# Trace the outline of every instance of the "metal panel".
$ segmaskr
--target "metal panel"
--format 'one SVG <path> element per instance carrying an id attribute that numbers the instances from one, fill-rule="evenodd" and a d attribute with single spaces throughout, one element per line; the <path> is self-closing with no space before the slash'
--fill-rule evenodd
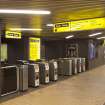
<path id="1" fill-rule="evenodd" d="M 20 68 L 19 73 L 19 79 L 20 85 L 19 83 L 20 91 L 24 91 L 28 89 L 28 65 L 20 65 L 19 70 Z"/>
<path id="2" fill-rule="evenodd" d="M 3 67 L 1 68 L 2 74 L 2 85 L 1 96 L 4 96 L 18 91 L 18 79 L 17 75 L 18 77 L 17 72 L 17 66 L 5 66 L 7 67 Z"/>

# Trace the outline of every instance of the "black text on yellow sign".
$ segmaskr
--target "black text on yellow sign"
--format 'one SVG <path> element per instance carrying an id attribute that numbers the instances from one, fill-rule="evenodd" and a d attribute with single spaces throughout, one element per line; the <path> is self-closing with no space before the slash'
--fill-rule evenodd
<path id="1" fill-rule="evenodd" d="M 5 36 L 7 38 L 17 39 L 21 39 L 21 32 L 16 32 L 10 31 L 6 31 Z"/>
<path id="2" fill-rule="evenodd" d="M 69 32 L 70 30 L 70 22 L 64 22 L 62 23 L 58 23 L 54 25 L 54 32 Z"/>
<path id="3" fill-rule="evenodd" d="M 95 19 L 91 19 L 81 20 L 68 22 L 58 23 L 54 25 L 54 30 L 55 34 L 57 32 L 66 32 L 70 31 L 68 32 L 73 31 L 78 31 L 85 30 L 100 29 L 105 29 L 105 18 L 93 18 Z"/>
<path id="4" fill-rule="evenodd" d="M 71 22 L 71 26 L 70 30 L 72 31 L 76 31 L 87 30 L 97 29 L 101 29 L 105 28 L 105 18 L 97 18 L 93 19 L 89 19 L 85 20 L 73 21 Z"/>
<path id="5" fill-rule="evenodd" d="M 33 61 L 37 61 L 35 60 L 40 59 L 40 38 L 29 38 L 29 60 Z"/>

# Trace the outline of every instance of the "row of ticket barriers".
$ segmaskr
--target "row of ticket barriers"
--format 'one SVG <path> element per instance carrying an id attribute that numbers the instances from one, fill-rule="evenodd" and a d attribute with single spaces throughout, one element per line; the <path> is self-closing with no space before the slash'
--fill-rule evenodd
<path id="1" fill-rule="evenodd" d="M 68 76 L 75 75 L 79 73 L 87 71 L 86 70 L 86 59 L 84 58 L 61 58 L 52 60 L 49 61 L 43 60 L 35 62 L 29 62 L 21 60 L 19 60 L 17 61 L 17 65 L 11 65 L 13 66 L 7 65 L 9 66 L 3 66 L 1 69 L 1 92 L 1 96 L 3 96 L 19 91 L 25 91 L 29 89 L 29 87 L 38 87 L 42 84 L 47 84 L 51 82 L 49 81 L 56 81 L 58 80 L 60 76 Z"/>

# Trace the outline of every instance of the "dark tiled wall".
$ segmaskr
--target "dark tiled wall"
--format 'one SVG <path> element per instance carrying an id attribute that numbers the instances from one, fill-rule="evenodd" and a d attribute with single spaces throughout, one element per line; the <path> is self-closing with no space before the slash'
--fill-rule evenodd
<path id="1" fill-rule="evenodd" d="M 28 42 L 27 38 L 18 39 L 16 40 L 12 39 L 8 39 L 2 38 L 2 43 L 7 43 L 8 47 L 8 63 L 13 64 L 15 64 L 17 59 L 26 59 L 27 61 L 28 57 L 28 50 L 27 52 L 28 48 Z"/>
<path id="2" fill-rule="evenodd" d="M 46 41 L 43 43 L 45 47 L 45 57 L 48 59 L 59 58 L 66 57 L 66 46 L 69 44 L 77 43 L 79 46 L 79 57 L 83 57 L 87 58 L 88 56 L 88 40 L 84 39 L 77 39 L 73 40 L 62 40 L 50 41 Z"/>
<path id="3" fill-rule="evenodd" d="M 66 57 L 66 45 L 69 44 L 77 43 L 79 46 L 79 57 L 83 57 L 87 58 L 87 69 L 91 69 L 101 65 L 105 64 L 104 53 L 105 47 L 102 46 L 102 42 L 101 44 L 98 40 L 94 40 L 95 45 L 96 43 L 97 54 L 96 58 L 92 60 L 89 60 L 88 57 L 88 45 L 89 39 L 74 39 L 70 40 L 63 40 L 49 41 L 45 41 L 43 42 L 43 46 L 45 46 L 45 58 L 47 59 L 62 58 Z"/>

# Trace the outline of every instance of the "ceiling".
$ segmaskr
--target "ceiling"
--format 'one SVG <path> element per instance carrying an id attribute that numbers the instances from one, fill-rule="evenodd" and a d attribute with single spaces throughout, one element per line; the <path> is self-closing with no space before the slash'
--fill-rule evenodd
<path id="1" fill-rule="evenodd" d="M 53 37 L 58 36 L 59 38 L 64 36 L 68 34 L 64 33 L 56 34 L 52 33 L 52 28 L 50 27 L 46 27 L 46 24 L 51 23 L 61 22 L 66 21 L 77 20 L 91 18 L 100 17 L 104 17 L 105 15 L 105 0 L 0 0 L 0 9 L 30 9 L 37 10 L 35 9 L 48 10 L 52 12 L 52 14 L 50 15 L 37 16 L 33 15 L 12 15 L 0 14 L 0 19 L 6 24 L 6 28 L 14 28 L 20 27 L 27 28 L 41 28 L 44 30 L 40 33 L 41 32 L 34 33 L 30 33 L 28 34 L 33 34 L 37 36 L 44 36 L 48 37 L 49 36 Z"/>

